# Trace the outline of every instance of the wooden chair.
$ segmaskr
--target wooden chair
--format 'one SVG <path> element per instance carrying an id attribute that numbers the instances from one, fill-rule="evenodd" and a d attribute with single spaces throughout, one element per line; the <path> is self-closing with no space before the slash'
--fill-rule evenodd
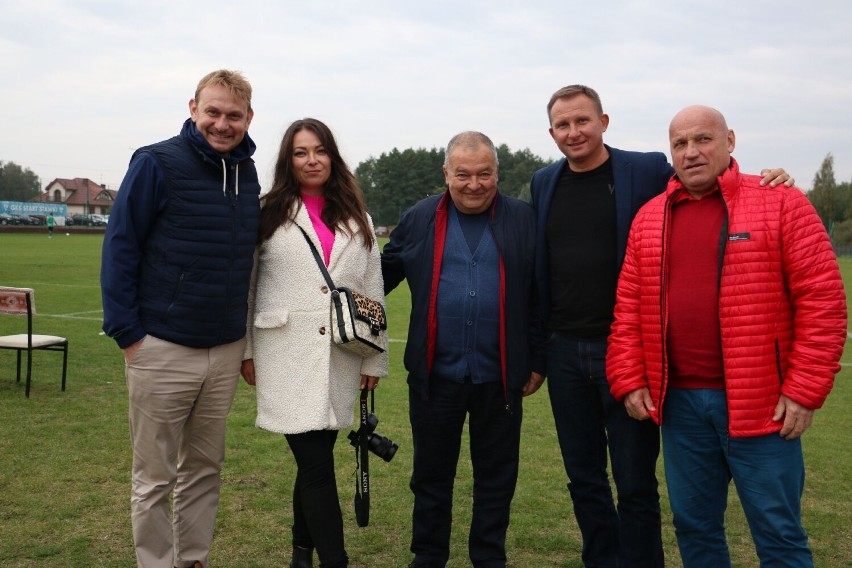
<path id="1" fill-rule="evenodd" d="M 37 350 L 63 351 L 63 363 L 61 388 L 65 392 L 67 366 L 68 340 L 63 337 L 33 334 L 32 317 L 36 313 L 34 301 L 34 290 L 27 288 L 0 287 L 0 314 L 27 316 L 27 334 L 0 336 L 0 349 L 11 349 L 17 351 L 17 383 L 21 378 L 21 366 L 22 352 L 27 352 L 27 361 L 25 395 L 29 399 L 31 382 L 32 366 L 32 351 Z"/>

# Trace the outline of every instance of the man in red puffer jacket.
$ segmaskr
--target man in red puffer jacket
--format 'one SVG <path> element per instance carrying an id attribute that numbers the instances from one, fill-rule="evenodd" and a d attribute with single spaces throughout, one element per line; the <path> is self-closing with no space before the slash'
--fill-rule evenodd
<path id="1" fill-rule="evenodd" d="M 673 118 L 669 132 L 675 172 L 665 193 L 648 202 L 635 217 L 617 290 L 617 302 L 607 356 L 607 374 L 613 395 L 624 402 L 629 415 L 637 420 L 652 419 L 661 425 L 666 476 L 680 552 L 685 568 L 731 566 L 724 530 L 724 516 L 730 479 L 735 481 L 762 565 L 780 561 L 783 565 L 814 566 L 799 512 L 805 474 L 800 438 L 832 388 L 846 336 L 846 303 L 840 272 L 827 233 L 806 196 L 797 188 L 759 186 L 760 177 L 742 174 L 731 154 L 736 139 L 720 112 L 705 106 L 687 107 Z"/>

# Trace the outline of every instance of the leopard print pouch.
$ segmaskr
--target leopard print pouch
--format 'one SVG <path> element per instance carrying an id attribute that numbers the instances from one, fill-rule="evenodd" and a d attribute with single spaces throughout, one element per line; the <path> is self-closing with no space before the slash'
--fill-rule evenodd
<path id="1" fill-rule="evenodd" d="M 332 334 L 334 342 L 341 347 L 355 352 L 363 357 L 383 352 L 387 349 L 387 326 L 386 313 L 383 304 L 364 295 L 346 288 L 338 288 L 332 291 L 331 304 L 331 320 Z"/>

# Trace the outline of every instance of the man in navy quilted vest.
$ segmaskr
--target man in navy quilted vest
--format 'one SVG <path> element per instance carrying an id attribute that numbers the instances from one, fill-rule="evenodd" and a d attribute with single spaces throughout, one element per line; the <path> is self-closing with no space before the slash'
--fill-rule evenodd
<path id="1" fill-rule="evenodd" d="M 685 568 L 722 568 L 732 566 L 725 535 L 725 515 L 729 484 L 733 478 L 762 566 L 814 566 L 801 518 L 801 500 L 805 476 L 801 438 L 832 388 L 846 338 L 846 301 L 838 264 L 825 227 L 805 194 L 796 187 L 761 187 L 759 176 L 744 174 L 731 156 L 736 138 L 719 111 L 705 106 L 691 106 L 676 114 L 669 128 L 672 160 L 676 172 L 663 193 L 642 206 L 632 224 L 619 283 L 606 369 L 613 396 L 622 401 L 632 419 L 661 425 L 667 486 L 680 553 Z"/>
<path id="2" fill-rule="evenodd" d="M 103 246 L 101 278 L 105 331 L 123 351 L 128 389 L 130 429 L 133 452 L 131 510 L 134 541 L 138 567 L 206 567 L 219 499 L 220 471 L 223 464 L 226 418 L 237 386 L 243 350 L 249 281 L 258 228 L 260 187 L 252 158 L 256 146 L 247 133 L 253 115 L 250 83 L 238 72 L 218 69 L 202 78 L 189 105 L 190 116 L 177 136 L 135 151 L 112 210 Z M 173 514 L 169 514 L 169 497 L 173 492 Z"/>

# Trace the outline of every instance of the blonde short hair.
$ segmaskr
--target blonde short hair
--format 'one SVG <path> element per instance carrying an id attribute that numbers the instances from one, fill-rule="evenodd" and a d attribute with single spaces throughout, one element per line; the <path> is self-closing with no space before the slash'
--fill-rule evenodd
<path id="1" fill-rule="evenodd" d="M 246 101 L 249 110 L 251 110 L 251 105 L 252 87 L 245 77 L 238 71 L 220 69 L 207 74 L 200 81 L 196 89 L 194 99 L 198 101 L 202 90 L 207 87 L 213 85 L 218 85 L 227 88 L 232 95 Z"/>

